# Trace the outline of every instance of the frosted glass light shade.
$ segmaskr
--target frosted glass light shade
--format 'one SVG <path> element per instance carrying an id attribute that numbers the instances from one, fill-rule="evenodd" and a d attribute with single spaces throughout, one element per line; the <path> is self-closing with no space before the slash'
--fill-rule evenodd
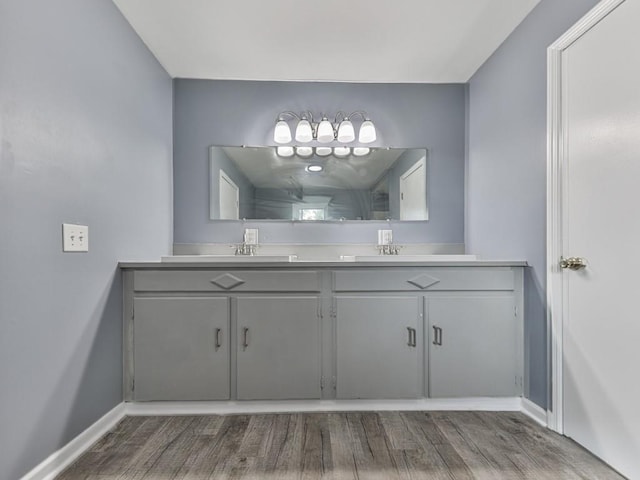
<path id="1" fill-rule="evenodd" d="M 334 150 L 334 156 L 341 158 L 348 156 L 351 152 L 351 149 L 348 147 L 343 147 L 335 147 Z"/>
<path id="2" fill-rule="evenodd" d="M 296 129 L 295 136 L 296 141 L 303 143 L 307 143 L 311 141 L 313 137 L 312 127 L 309 121 L 305 119 L 303 119 L 298 122 Z"/>
<path id="3" fill-rule="evenodd" d="M 317 141 L 321 143 L 328 143 L 334 140 L 334 132 L 333 127 L 331 123 L 327 118 L 323 118 L 321 122 L 319 123 L 317 131 Z"/>
<path id="4" fill-rule="evenodd" d="M 355 147 L 353 150 L 353 155 L 359 157 L 364 156 L 369 154 L 371 149 L 368 147 Z"/>
<path id="5" fill-rule="evenodd" d="M 362 123 L 359 133 L 359 142 L 365 144 L 374 142 L 377 138 L 376 134 L 376 130 L 374 124 L 370 120 L 366 120 L 366 121 Z"/>
<path id="6" fill-rule="evenodd" d="M 281 146 L 277 147 L 277 155 L 281 157 L 287 158 L 293 156 L 295 152 L 294 153 L 294 148 L 290 146 Z"/>
<path id="7" fill-rule="evenodd" d="M 333 152 L 332 151 L 331 147 L 316 147 L 315 152 L 317 156 L 324 157 L 329 155 Z"/>
<path id="8" fill-rule="evenodd" d="M 354 128 L 350 120 L 343 120 L 339 125 L 337 138 L 339 142 L 346 143 L 352 142 L 355 138 L 355 133 Z"/>
<path id="9" fill-rule="evenodd" d="M 298 146 L 300 147 L 296 147 L 296 154 L 299 156 L 304 158 L 309 157 L 313 154 L 313 148 L 309 146 Z"/>
<path id="10" fill-rule="evenodd" d="M 289 125 L 285 121 L 281 120 L 276 123 L 274 134 L 274 141 L 277 143 L 287 143 L 291 142 L 292 138 L 291 131 Z"/>

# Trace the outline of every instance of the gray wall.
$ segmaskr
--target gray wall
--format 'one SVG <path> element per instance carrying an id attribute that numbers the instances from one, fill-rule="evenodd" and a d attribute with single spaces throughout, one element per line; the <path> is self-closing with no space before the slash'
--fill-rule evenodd
<path id="1" fill-rule="evenodd" d="M 0 7 L 0 295 L 0 479 L 15 480 L 121 402 L 121 285 L 116 263 L 121 259 L 155 259 L 169 252 L 172 241 L 171 155 L 172 149 L 172 82 L 110 1 L 60 0 L 3 0 Z M 61 249 L 61 223 L 74 222 L 89 225 L 89 254 L 62 254 Z"/>
<path id="2" fill-rule="evenodd" d="M 356 222 L 311 224 L 262 222 L 218 222 L 209 220 L 208 149 L 209 145 L 272 145 L 273 125 L 278 114 L 285 110 L 335 113 L 339 110 L 350 111 L 365 109 L 378 126 L 379 138 L 375 145 L 429 149 L 428 175 L 433 178 L 434 185 L 429 194 L 430 221 L 423 223 L 392 223 L 395 241 L 399 243 L 464 243 L 464 149 L 465 127 L 465 85 L 425 85 L 219 81 L 179 79 L 174 81 L 174 242 L 179 243 L 224 243 L 241 241 L 244 227 L 257 226 L 260 230 L 260 241 L 266 243 L 371 243 L 377 241 L 377 232 L 386 222 L 360 223 Z"/>
<path id="3" fill-rule="evenodd" d="M 541 406 L 547 406 L 548 394 L 545 288 L 546 200 L 546 49 L 594 5 L 596 0 L 543 0 L 472 78 L 469 83 L 467 192 L 466 211 L 466 243 L 468 251 L 490 258 L 526 259 L 532 267 L 525 276 L 525 320 L 526 351 L 529 379 L 526 390 L 530 399 Z"/>

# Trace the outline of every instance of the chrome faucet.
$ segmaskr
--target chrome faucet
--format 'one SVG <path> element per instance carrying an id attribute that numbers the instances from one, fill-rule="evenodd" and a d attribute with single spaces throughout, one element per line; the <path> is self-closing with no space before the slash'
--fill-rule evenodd
<path id="1" fill-rule="evenodd" d="M 398 255 L 399 253 L 400 246 L 391 244 L 387 244 L 383 245 L 378 245 L 379 254 L 382 255 Z"/>
<path id="2" fill-rule="evenodd" d="M 248 244 L 243 242 L 242 244 L 237 244 L 235 250 L 235 255 L 245 255 L 252 256 L 256 254 L 256 249 L 257 245 Z"/>

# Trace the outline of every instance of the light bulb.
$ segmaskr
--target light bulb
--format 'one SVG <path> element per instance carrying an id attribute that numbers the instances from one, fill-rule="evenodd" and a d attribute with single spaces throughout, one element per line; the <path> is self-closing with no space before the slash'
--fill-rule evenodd
<path id="1" fill-rule="evenodd" d="M 333 152 L 332 151 L 331 147 L 316 147 L 315 152 L 317 156 L 324 157 L 329 155 Z"/>
<path id="2" fill-rule="evenodd" d="M 303 119 L 298 122 L 296 129 L 295 136 L 296 141 L 303 143 L 307 143 L 311 141 L 313 137 L 312 127 L 310 123 L 307 119 Z"/>
<path id="3" fill-rule="evenodd" d="M 313 148 L 309 146 L 298 146 L 300 147 L 296 147 L 296 154 L 299 156 L 304 158 L 309 157 L 313 154 Z"/>
<path id="4" fill-rule="evenodd" d="M 286 158 L 290 157 L 294 155 L 294 148 L 290 146 L 279 146 L 276 151 L 278 156 Z"/>
<path id="5" fill-rule="evenodd" d="M 277 143 L 288 143 L 292 140 L 291 131 L 288 124 L 284 120 L 279 120 L 276 124 L 274 132 L 274 141 Z"/>
<path id="6" fill-rule="evenodd" d="M 351 150 L 349 147 L 345 147 L 343 146 L 341 147 L 335 147 L 334 150 L 334 155 L 339 158 L 341 158 L 345 157 L 349 155 Z"/>
<path id="7" fill-rule="evenodd" d="M 352 142 L 355 138 L 354 128 L 350 120 L 345 119 L 339 125 L 337 138 L 339 142 L 346 143 Z"/>
<path id="8" fill-rule="evenodd" d="M 321 143 L 329 143 L 335 139 L 333 127 L 330 121 L 325 117 L 321 121 L 318 126 L 317 133 L 317 141 Z"/>
<path id="9" fill-rule="evenodd" d="M 369 120 L 365 120 L 362 124 L 360 128 L 359 135 L 359 142 L 365 144 L 374 142 L 377 138 L 376 134 L 376 130 L 374 124 Z"/>
<path id="10" fill-rule="evenodd" d="M 353 150 L 353 155 L 359 157 L 364 156 L 369 154 L 371 150 L 369 147 L 355 147 Z"/>
<path id="11" fill-rule="evenodd" d="M 323 171 L 323 166 L 321 165 L 315 164 L 311 164 L 313 165 L 309 165 L 306 169 L 307 171 L 315 173 Z"/>

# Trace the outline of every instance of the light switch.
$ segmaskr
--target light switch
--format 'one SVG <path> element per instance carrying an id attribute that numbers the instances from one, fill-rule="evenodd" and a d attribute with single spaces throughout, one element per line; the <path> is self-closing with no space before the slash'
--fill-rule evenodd
<path id="1" fill-rule="evenodd" d="M 63 252 L 88 252 L 88 226 L 72 224 L 62 224 L 63 240 Z"/>
<path id="2" fill-rule="evenodd" d="M 388 245 L 392 244 L 392 230 L 386 229 L 388 230 L 378 230 L 378 245 Z"/>
<path id="3" fill-rule="evenodd" d="M 257 245 L 258 243 L 258 229 L 256 229 L 246 228 L 244 234 L 244 243 L 248 245 Z"/>

